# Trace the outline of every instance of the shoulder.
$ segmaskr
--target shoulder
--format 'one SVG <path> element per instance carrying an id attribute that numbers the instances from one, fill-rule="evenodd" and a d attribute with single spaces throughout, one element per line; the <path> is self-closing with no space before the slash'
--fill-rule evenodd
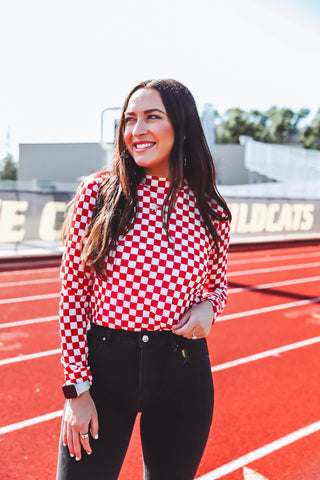
<path id="1" fill-rule="evenodd" d="M 79 186 L 75 195 L 76 201 L 83 201 L 90 198 L 96 198 L 98 194 L 100 188 L 103 183 L 109 176 L 108 172 L 97 172 L 90 175 L 83 180 Z"/>
<path id="2" fill-rule="evenodd" d="M 108 172 L 97 172 L 90 175 L 83 180 L 80 185 L 79 188 L 80 192 L 81 190 L 90 189 L 95 190 L 99 189 L 102 183 L 110 176 Z"/>

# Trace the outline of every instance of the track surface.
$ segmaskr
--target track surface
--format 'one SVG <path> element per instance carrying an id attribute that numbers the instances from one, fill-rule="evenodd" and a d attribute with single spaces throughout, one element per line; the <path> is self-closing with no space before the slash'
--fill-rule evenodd
<path id="1" fill-rule="evenodd" d="M 228 480 L 320 480 L 320 245 L 297 246 L 229 253 L 229 281 L 230 285 L 228 305 L 213 327 L 208 339 L 215 389 L 215 406 L 213 423 L 208 443 L 196 477 L 205 480 L 223 479 Z M 0 358 L 1 384 L 0 395 L 1 407 L 0 430 L 0 480 L 53 480 L 55 476 L 57 449 L 63 403 L 61 388 L 63 373 L 60 364 L 57 316 L 59 284 L 58 268 L 33 268 L 0 273 Z M 142 478 L 142 457 L 139 439 L 139 424 L 138 419 L 119 480 L 137 480 Z"/>

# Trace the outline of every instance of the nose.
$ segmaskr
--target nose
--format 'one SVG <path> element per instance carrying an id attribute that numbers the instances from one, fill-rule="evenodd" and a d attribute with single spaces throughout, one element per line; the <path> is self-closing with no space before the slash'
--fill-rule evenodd
<path id="1" fill-rule="evenodd" d="M 139 136 L 143 135 L 147 133 L 147 128 L 146 123 L 143 118 L 137 118 L 137 120 L 134 126 L 132 133 L 135 136 Z"/>

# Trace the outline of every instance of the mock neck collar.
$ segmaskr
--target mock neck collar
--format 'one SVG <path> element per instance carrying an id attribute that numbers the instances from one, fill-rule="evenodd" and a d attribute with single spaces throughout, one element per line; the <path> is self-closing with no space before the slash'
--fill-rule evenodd
<path id="1" fill-rule="evenodd" d="M 141 182 L 141 184 L 145 186 L 149 189 L 153 191 L 157 191 L 162 190 L 167 192 L 169 190 L 170 186 L 170 181 L 168 177 L 160 177 L 148 174 L 146 174 L 143 178 Z M 184 189 L 187 185 L 187 180 L 186 182 L 185 178 L 182 184 L 179 188 L 180 191 L 180 189 Z"/>
<path id="2" fill-rule="evenodd" d="M 160 189 L 169 190 L 170 184 L 169 178 L 165 177 L 160 177 L 148 174 L 146 174 L 143 178 L 141 183 L 150 189 L 156 191 Z"/>

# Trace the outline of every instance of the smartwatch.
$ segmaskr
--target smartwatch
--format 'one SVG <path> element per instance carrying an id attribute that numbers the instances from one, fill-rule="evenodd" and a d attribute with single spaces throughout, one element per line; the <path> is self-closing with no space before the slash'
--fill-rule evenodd
<path id="1" fill-rule="evenodd" d="M 64 384 L 62 388 L 65 398 L 68 399 L 76 398 L 81 394 L 86 391 L 90 389 L 90 383 L 87 379 L 87 381 L 77 384 Z"/>

